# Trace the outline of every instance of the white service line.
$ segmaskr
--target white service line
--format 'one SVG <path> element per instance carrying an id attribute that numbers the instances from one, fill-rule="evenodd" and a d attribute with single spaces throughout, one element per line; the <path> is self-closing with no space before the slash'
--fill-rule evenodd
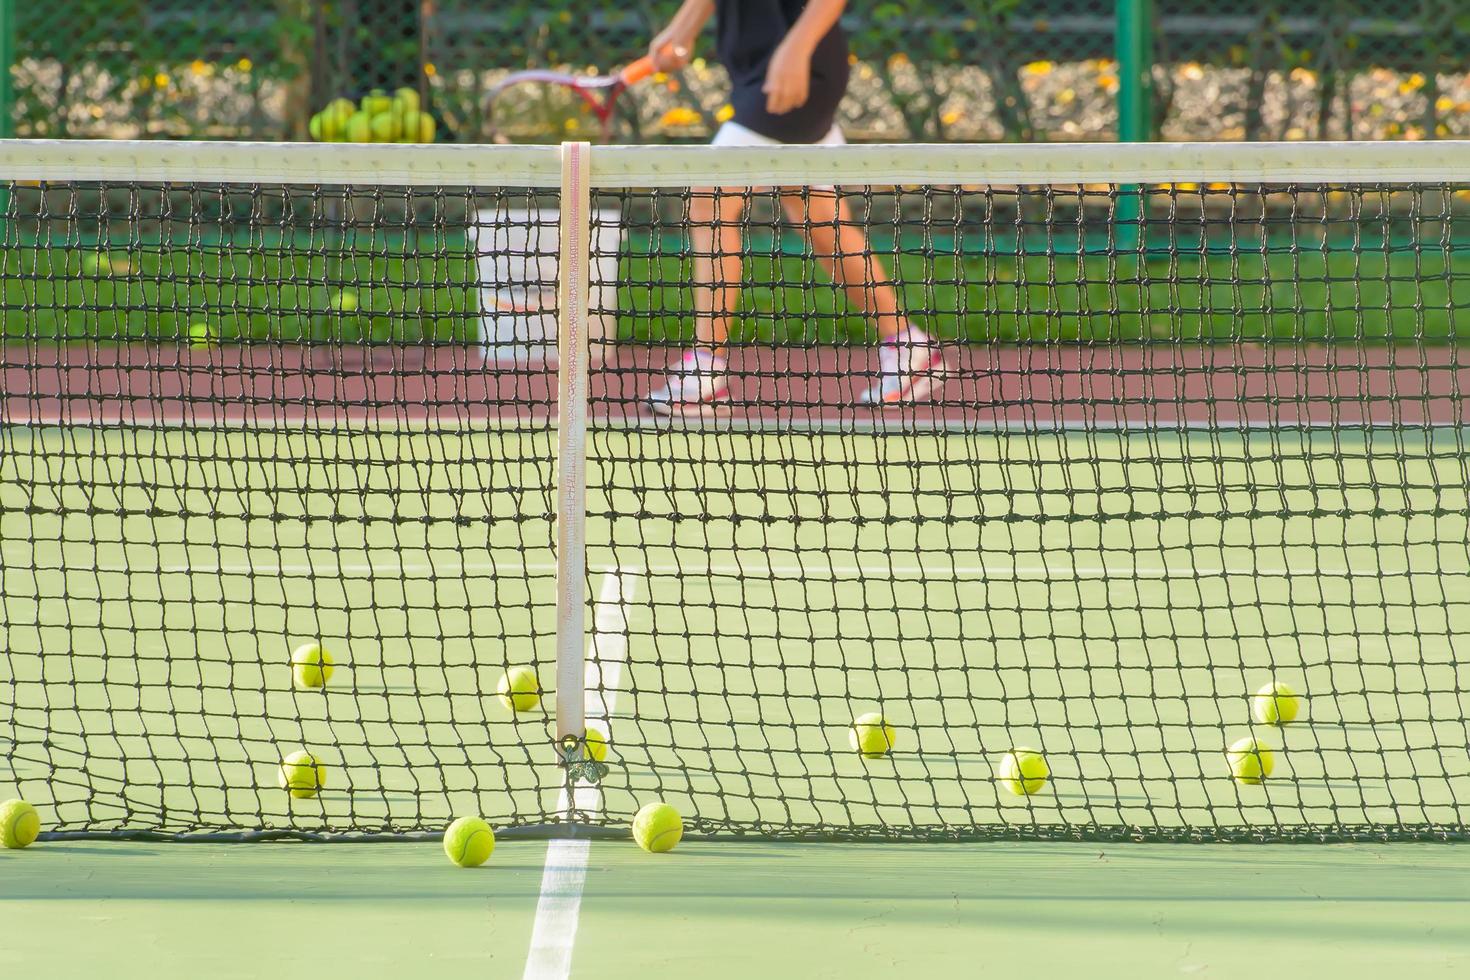
<path id="1" fill-rule="evenodd" d="M 542 883 L 523 980 L 566 980 L 569 976 L 591 843 L 583 837 L 549 841 Z M 606 731 L 614 706 L 627 652 L 626 606 L 634 599 L 638 575 L 614 569 L 605 573 L 594 609 L 594 625 L 584 681 L 587 722 L 595 722 Z M 574 809 L 591 814 L 601 807 L 601 792 L 595 785 L 578 785 L 570 797 L 564 788 L 558 797 L 558 811 L 565 815 Z"/>

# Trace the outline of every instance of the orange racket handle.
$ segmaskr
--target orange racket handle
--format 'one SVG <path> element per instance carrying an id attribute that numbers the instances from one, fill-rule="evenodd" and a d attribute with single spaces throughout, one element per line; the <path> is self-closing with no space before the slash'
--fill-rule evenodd
<path id="1" fill-rule="evenodd" d="M 626 85 L 633 85 L 647 78 L 655 73 L 655 67 L 651 56 L 645 56 L 624 67 L 620 73 L 620 79 Z"/>

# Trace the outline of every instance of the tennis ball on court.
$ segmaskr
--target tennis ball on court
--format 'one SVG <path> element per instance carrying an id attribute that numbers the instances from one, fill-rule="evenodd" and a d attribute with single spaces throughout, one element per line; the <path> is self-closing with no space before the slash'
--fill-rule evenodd
<path id="1" fill-rule="evenodd" d="M 341 312 L 353 312 L 359 308 L 360 302 L 358 293 L 350 288 L 344 288 L 330 297 L 329 304 L 331 309 Z"/>
<path id="2" fill-rule="evenodd" d="M 206 348 L 212 345 L 214 341 L 214 337 L 208 322 L 193 322 L 188 329 L 190 346 L 197 348 Z"/>
<path id="3" fill-rule="evenodd" d="M 326 781 L 326 766 L 305 750 L 292 753 L 282 761 L 279 773 L 279 781 L 282 788 L 288 790 L 292 797 L 303 799 L 315 797 Z"/>
<path id="4" fill-rule="evenodd" d="M 1268 746 L 1252 737 L 1245 737 L 1231 744 L 1226 752 L 1232 774 L 1239 783 L 1250 785 L 1259 785 L 1270 775 L 1274 767 L 1274 754 Z"/>
<path id="5" fill-rule="evenodd" d="M 875 759 L 884 757 L 894 746 L 896 738 L 895 729 L 887 723 L 880 713 L 875 712 L 862 715 L 855 720 L 849 732 L 849 741 L 853 749 L 861 754 L 864 758 Z"/>
<path id="6" fill-rule="evenodd" d="M 356 112 L 347 121 L 344 128 L 344 134 L 348 142 L 359 143 L 367 143 L 372 142 L 372 117 L 365 112 Z"/>
<path id="7" fill-rule="evenodd" d="M 998 778 L 1004 788 L 1016 796 L 1031 795 L 1040 791 L 1045 785 L 1050 775 L 1050 770 L 1045 758 L 1038 750 L 1017 746 L 1002 759 L 999 767 Z"/>
<path id="8" fill-rule="evenodd" d="M 446 830 L 443 839 L 443 848 L 450 861 L 460 867 L 472 868 L 482 865 L 491 855 L 495 846 L 493 830 L 482 818 L 466 816 L 454 820 Z"/>
<path id="9" fill-rule="evenodd" d="M 609 751 L 609 738 L 607 734 L 596 728 L 588 727 L 585 732 L 584 741 L 586 755 L 593 761 L 602 762 L 607 758 Z"/>
<path id="10" fill-rule="evenodd" d="M 322 688 L 329 681 L 334 671 L 334 661 L 330 654 L 318 643 L 310 643 L 297 648 L 291 656 L 293 679 L 297 688 Z"/>
<path id="11" fill-rule="evenodd" d="M 497 685 L 497 692 L 502 702 L 513 712 L 524 712 L 533 710 L 540 704 L 540 685 L 536 673 L 529 667 L 511 667 L 502 677 Z"/>
<path id="12" fill-rule="evenodd" d="M 633 837 L 642 849 L 651 853 L 660 853 L 672 850 L 682 838 L 683 824 L 681 816 L 673 806 L 662 802 L 648 803 L 638 811 L 633 821 Z"/>
<path id="13" fill-rule="evenodd" d="M 1252 699 L 1252 711 L 1256 720 L 1263 724 L 1281 726 L 1294 721 L 1299 715 L 1303 706 L 1303 699 L 1287 684 L 1273 681 L 1260 689 Z"/>
<path id="14" fill-rule="evenodd" d="M 399 87 L 393 94 L 393 102 L 402 109 L 404 113 L 411 112 L 417 112 L 421 107 L 420 95 L 417 89 L 410 87 Z"/>
<path id="15" fill-rule="evenodd" d="M 361 101 L 361 110 L 370 116 L 374 116 L 388 112 L 392 109 L 394 100 L 381 89 L 373 89 Z"/>
<path id="16" fill-rule="evenodd" d="M 37 838 L 40 828 L 40 821 L 38 813 L 32 805 L 20 799 L 12 799 L 0 806 L 0 842 L 5 848 L 16 849 L 27 847 Z"/>

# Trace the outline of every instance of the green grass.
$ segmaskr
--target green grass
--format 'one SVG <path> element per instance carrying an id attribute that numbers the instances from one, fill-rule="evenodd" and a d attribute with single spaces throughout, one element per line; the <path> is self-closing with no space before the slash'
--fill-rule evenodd
<path id="1" fill-rule="evenodd" d="M 1179 246 L 1174 257 L 1156 247 L 1145 261 L 1061 245 L 1048 254 L 1039 240 L 1023 249 L 937 241 L 929 249 L 905 239 L 894 263 L 892 243 L 878 240 L 874 246 L 888 256 L 908 311 L 943 337 L 971 342 L 1184 341 L 1438 343 L 1470 335 L 1470 249 L 1404 243 L 1354 250 L 1345 244 L 1262 249 L 1243 242 L 1237 256 Z M 105 252 L 94 246 L 10 245 L 0 250 L 4 338 L 73 341 L 180 340 L 201 320 L 223 341 L 463 341 L 479 335 L 480 301 L 475 264 L 463 240 L 398 237 L 328 255 L 324 248 L 240 242 L 176 243 Z M 790 236 L 779 243 L 753 241 L 733 334 L 738 341 L 823 342 L 870 339 L 872 332 Z M 693 329 L 692 265 L 673 238 L 627 251 L 618 268 L 618 333 L 625 340 L 689 340 Z M 356 290 L 360 308 L 344 313 L 336 299 L 344 289 Z"/>

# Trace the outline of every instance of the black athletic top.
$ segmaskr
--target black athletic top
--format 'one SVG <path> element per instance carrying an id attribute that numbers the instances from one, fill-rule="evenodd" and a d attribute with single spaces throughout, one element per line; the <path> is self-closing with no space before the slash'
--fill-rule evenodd
<path id="1" fill-rule="evenodd" d="M 806 0 L 717 0 L 717 54 L 732 79 L 733 120 L 759 134 L 786 143 L 813 143 L 829 133 L 848 82 L 849 70 L 847 39 L 837 24 L 820 41 L 812 54 L 812 75 L 807 103 L 784 114 L 774 115 L 766 110 L 767 95 L 761 91 L 770 58 L 806 5 Z"/>

